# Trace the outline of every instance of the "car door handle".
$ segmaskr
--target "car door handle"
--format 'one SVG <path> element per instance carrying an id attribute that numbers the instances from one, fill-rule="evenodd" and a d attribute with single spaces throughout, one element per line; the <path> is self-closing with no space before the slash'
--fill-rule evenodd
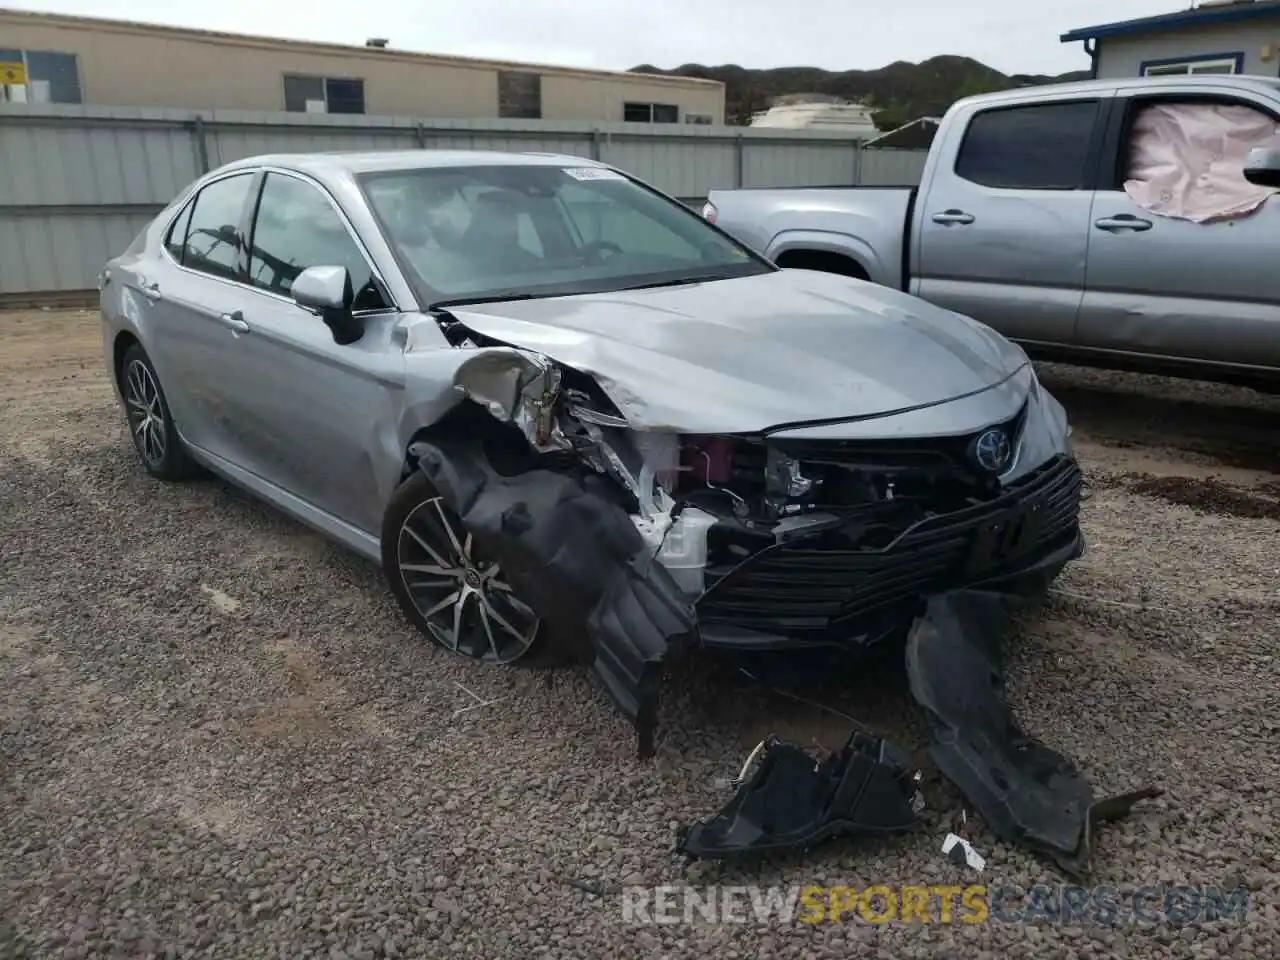
<path id="1" fill-rule="evenodd" d="M 963 211 L 955 209 L 950 209 L 943 212 L 932 215 L 932 221 L 939 224 L 960 224 L 965 225 L 974 223 L 975 218 L 973 215 Z"/>
<path id="2" fill-rule="evenodd" d="M 162 299 L 160 288 L 158 282 L 149 282 L 140 278 L 138 282 L 138 287 L 145 296 L 152 300 L 158 300 Z"/>
<path id="3" fill-rule="evenodd" d="M 1119 214 L 1114 216 L 1102 218 L 1095 221 L 1096 228 L 1110 232 L 1115 232 L 1123 230 L 1140 231 L 1150 230 L 1153 225 L 1151 221 L 1129 214 Z"/>
<path id="4" fill-rule="evenodd" d="M 228 328 L 237 333 L 249 333 L 251 328 L 244 318 L 242 312 L 237 310 L 233 312 L 221 315 L 220 319 Z"/>

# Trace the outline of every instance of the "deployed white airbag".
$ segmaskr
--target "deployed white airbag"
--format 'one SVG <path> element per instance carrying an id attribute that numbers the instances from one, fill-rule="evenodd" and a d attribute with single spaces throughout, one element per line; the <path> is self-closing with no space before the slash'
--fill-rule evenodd
<path id="1" fill-rule="evenodd" d="M 1125 192 L 1139 207 L 1159 215 L 1200 222 L 1245 216 L 1257 209 L 1277 190 L 1252 184 L 1243 178 L 1243 163 L 1251 149 L 1280 140 L 1280 125 L 1263 113 L 1247 106 L 1204 103 L 1157 103 L 1145 107 L 1134 122 L 1128 179 L 1124 185 Z"/>

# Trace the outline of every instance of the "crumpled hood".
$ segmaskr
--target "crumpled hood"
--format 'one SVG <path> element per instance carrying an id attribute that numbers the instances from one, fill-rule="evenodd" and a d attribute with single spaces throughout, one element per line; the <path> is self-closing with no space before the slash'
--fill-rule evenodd
<path id="1" fill-rule="evenodd" d="M 985 326 L 901 292 L 835 275 L 802 270 L 784 270 L 763 275 L 683 286 L 558 298 L 461 306 L 448 312 L 472 331 L 510 345 L 536 352 L 592 376 L 634 427 L 693 433 L 752 433 L 779 426 L 846 419 L 864 419 L 925 407 L 984 391 L 1008 379 L 1028 362 L 1021 350 Z"/>

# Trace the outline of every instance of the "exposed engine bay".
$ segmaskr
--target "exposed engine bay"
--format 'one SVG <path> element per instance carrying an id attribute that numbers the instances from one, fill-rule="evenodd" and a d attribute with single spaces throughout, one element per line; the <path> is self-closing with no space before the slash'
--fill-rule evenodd
<path id="1" fill-rule="evenodd" d="M 767 431 L 751 435 L 703 435 L 656 429 L 634 430 L 594 378 L 540 355 L 488 340 L 457 322 L 445 330 L 455 346 L 483 348 L 457 371 L 456 387 L 500 421 L 518 426 L 532 449 L 541 454 L 571 454 L 594 473 L 612 478 L 626 498 L 626 510 L 648 549 L 690 599 L 698 600 L 702 642 L 730 646 L 841 645 L 879 635 L 906 621 L 924 594 L 959 585 L 954 577 L 1005 572 L 1034 552 L 1071 559 L 1079 552 L 1077 517 L 1081 476 L 1073 461 L 1060 457 L 1015 487 L 1002 486 L 1000 469 L 1014 456 L 1027 406 L 997 429 L 1005 459 L 987 470 L 975 461 L 975 437 L 865 441 L 810 441 L 776 437 Z"/>

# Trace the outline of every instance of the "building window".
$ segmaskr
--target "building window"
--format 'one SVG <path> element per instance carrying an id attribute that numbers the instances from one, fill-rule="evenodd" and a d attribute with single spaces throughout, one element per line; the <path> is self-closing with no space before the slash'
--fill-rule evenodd
<path id="1" fill-rule="evenodd" d="M 1148 77 L 1202 74 L 1238 74 L 1243 72 L 1243 54 L 1226 54 L 1201 57 L 1192 57 L 1175 60 L 1149 61 L 1142 64 L 1142 75 Z"/>
<path id="2" fill-rule="evenodd" d="M 0 102 L 33 103 L 65 103 L 78 104 L 83 101 L 75 54 L 40 51 L 0 50 Z"/>
<path id="3" fill-rule="evenodd" d="M 284 75 L 285 109 L 290 112 L 325 113 L 336 114 L 365 114 L 364 81 L 360 79 L 297 75 Z"/>
<path id="4" fill-rule="evenodd" d="M 499 118 L 542 119 L 541 97 L 541 74 L 517 71 L 498 71 L 498 82 Z"/>
<path id="5" fill-rule="evenodd" d="M 684 119 L 686 124 L 705 125 L 713 125 L 713 116 L 704 114 L 686 114 Z"/>
<path id="6" fill-rule="evenodd" d="M 654 123 L 679 123 L 679 109 L 678 105 L 651 103 L 625 102 L 624 107 L 624 122 Z"/>
<path id="7" fill-rule="evenodd" d="M 971 182 L 993 188 L 1032 190 L 1063 190 L 1080 189 L 1084 183 L 1089 145 L 1098 114 L 1099 104 L 1095 99 L 992 109 L 976 114 L 966 130 L 955 165 L 955 174 Z"/>

